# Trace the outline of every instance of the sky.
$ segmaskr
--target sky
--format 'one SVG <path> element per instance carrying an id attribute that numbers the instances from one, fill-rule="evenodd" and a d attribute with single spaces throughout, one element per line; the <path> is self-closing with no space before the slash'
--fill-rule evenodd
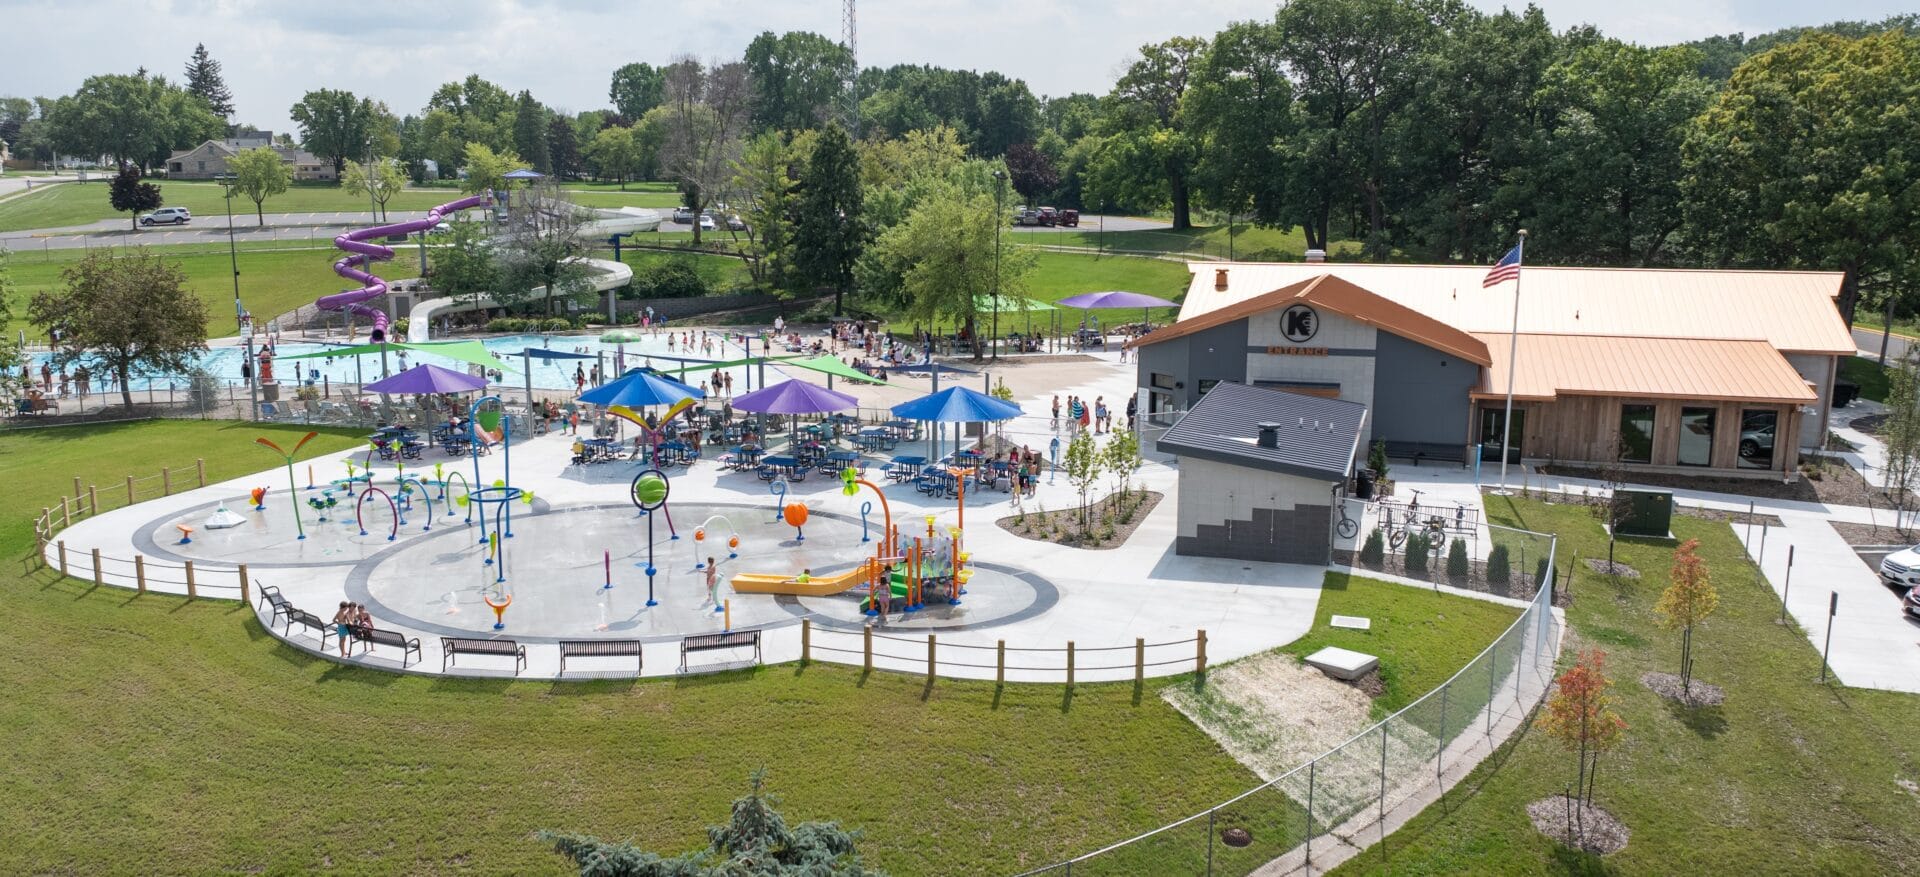
<path id="1" fill-rule="evenodd" d="M 437 85 L 476 73 L 514 92 L 528 88 L 546 105 L 569 111 L 604 108 L 611 70 L 632 60 L 661 64 L 682 53 L 707 59 L 736 58 L 761 31 L 809 30 L 840 39 L 841 4 L 832 0 L 719 0 L 715 2 L 557 2 L 538 0 L 438 0 L 434 2 L 239 0 L 108 0 L 74 8 L 42 0 L 0 0 L 1 96 L 53 96 L 73 92 L 87 75 L 147 68 L 178 80 L 195 43 L 203 41 L 222 64 L 237 107 L 235 120 L 278 131 L 293 131 L 287 110 L 309 89 L 340 88 L 381 99 L 398 115 L 417 112 Z M 1229 22 L 1272 16 L 1275 0 L 867 0 L 858 11 L 858 56 L 863 67 L 915 63 L 1001 72 L 1025 80 L 1038 95 L 1105 92 L 1139 46 L 1177 36 L 1211 35 Z M 1876 20 L 1911 9 L 1911 0 L 1827 0 L 1818 4 L 1765 0 L 1537 0 L 1557 30 L 1587 22 L 1618 38 L 1655 46 L 1734 32 L 1751 34 L 1842 19 Z M 1468 0 L 1487 11 L 1510 5 L 1496 0 Z"/>

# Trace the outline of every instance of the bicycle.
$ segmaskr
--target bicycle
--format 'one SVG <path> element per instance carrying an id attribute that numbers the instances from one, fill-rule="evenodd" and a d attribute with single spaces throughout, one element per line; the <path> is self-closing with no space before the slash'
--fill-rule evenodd
<path id="1" fill-rule="evenodd" d="M 1339 519 L 1336 525 L 1336 531 L 1339 537 L 1350 539 L 1356 536 L 1359 528 L 1359 521 L 1349 516 L 1347 510 L 1347 503 L 1344 499 L 1338 502 Z"/>

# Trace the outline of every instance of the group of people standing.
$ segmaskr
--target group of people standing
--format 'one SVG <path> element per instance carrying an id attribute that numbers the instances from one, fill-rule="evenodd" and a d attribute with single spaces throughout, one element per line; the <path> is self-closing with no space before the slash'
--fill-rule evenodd
<path id="1" fill-rule="evenodd" d="M 1113 432 L 1112 413 L 1103 396 L 1097 396 L 1091 406 L 1078 396 L 1068 395 L 1065 410 L 1069 432 L 1089 429 L 1096 434 Z M 1053 429 L 1058 430 L 1061 423 L 1063 408 L 1060 396 L 1055 395 L 1052 400 L 1051 412 Z M 1130 429 L 1134 427 L 1137 408 L 1137 394 L 1129 398 L 1125 410 L 1126 428 Z"/>

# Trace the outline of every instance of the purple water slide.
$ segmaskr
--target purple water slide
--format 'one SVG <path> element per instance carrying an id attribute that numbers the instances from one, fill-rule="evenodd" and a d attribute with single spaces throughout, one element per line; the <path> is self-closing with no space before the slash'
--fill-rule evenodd
<path id="1" fill-rule="evenodd" d="M 491 198 L 485 194 L 472 196 L 432 208 L 423 219 L 357 230 L 335 237 L 335 247 L 351 254 L 335 262 L 332 269 L 341 276 L 363 284 L 361 288 L 342 292 L 317 299 L 316 306 L 322 310 L 345 311 L 370 318 L 374 326 L 373 340 L 380 341 L 386 338 L 389 320 L 385 312 L 365 303 L 388 294 L 388 287 L 384 280 L 364 269 L 373 262 L 391 260 L 395 255 L 393 249 L 370 240 L 396 235 L 404 235 L 433 228 L 441 222 L 446 214 L 488 204 Z"/>

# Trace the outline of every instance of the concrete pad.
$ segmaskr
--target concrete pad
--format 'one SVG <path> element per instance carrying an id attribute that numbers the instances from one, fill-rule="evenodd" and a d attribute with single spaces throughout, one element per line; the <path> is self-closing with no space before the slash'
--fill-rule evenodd
<path id="1" fill-rule="evenodd" d="M 1330 617 L 1330 626 L 1338 628 L 1361 630 L 1370 630 L 1371 623 L 1369 618 L 1335 614 Z"/>
<path id="2" fill-rule="evenodd" d="M 1304 659 L 1307 663 L 1338 679 L 1349 680 L 1357 679 L 1378 666 L 1379 660 L 1376 656 L 1336 647 L 1325 647 Z"/>

